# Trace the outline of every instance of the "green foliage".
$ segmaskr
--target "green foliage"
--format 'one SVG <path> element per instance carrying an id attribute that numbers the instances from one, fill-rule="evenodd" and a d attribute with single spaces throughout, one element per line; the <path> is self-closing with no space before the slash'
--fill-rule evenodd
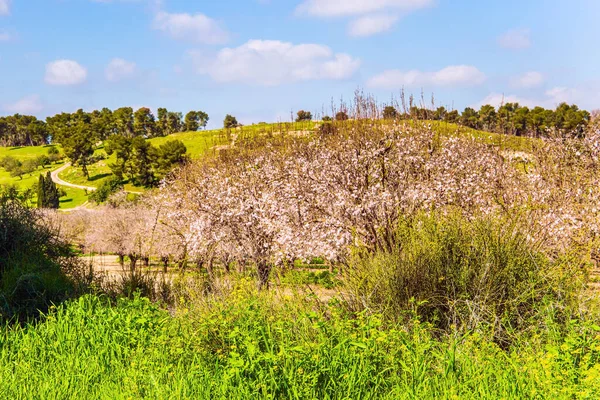
<path id="1" fill-rule="evenodd" d="M 135 112 L 133 118 L 133 131 L 135 136 L 140 136 L 146 138 L 154 137 L 155 135 L 156 127 L 155 118 L 150 109 L 145 107 L 142 107 Z"/>
<path id="2" fill-rule="evenodd" d="M 81 122 L 69 128 L 68 133 L 64 135 L 61 143 L 63 147 L 65 154 L 73 163 L 73 164 L 81 166 L 84 175 L 89 179 L 89 173 L 87 168 L 94 154 L 94 146 L 97 139 L 89 124 Z"/>
<path id="3" fill-rule="evenodd" d="M 89 199 L 95 203 L 100 204 L 106 202 L 111 195 L 123 189 L 123 185 L 121 180 L 118 177 L 114 176 L 102 182 L 98 189 L 90 194 Z"/>
<path id="4" fill-rule="evenodd" d="M 204 112 L 200 111 L 191 111 L 186 114 L 184 122 L 185 128 L 188 131 L 196 131 L 201 128 L 205 128 L 209 120 L 208 114 Z"/>
<path id="5" fill-rule="evenodd" d="M 35 117 L 16 114 L 12 116 L 0 117 L 0 146 L 33 146 L 46 144 L 49 140 L 49 132 L 46 124 Z"/>
<path id="6" fill-rule="evenodd" d="M 108 156 L 116 154 L 116 162 L 108 165 L 119 181 L 123 181 L 126 177 L 132 181 L 136 185 L 147 187 L 155 186 L 158 181 L 172 170 L 174 166 L 181 164 L 187 159 L 186 154 L 187 150 L 184 144 L 178 140 L 169 140 L 160 145 L 158 149 L 142 137 L 136 137 L 131 139 L 118 135 L 120 136 L 113 136 L 107 143 L 105 149 Z"/>
<path id="7" fill-rule="evenodd" d="M 333 122 L 324 122 L 320 125 L 319 129 L 319 133 L 322 135 L 326 136 L 334 134 L 337 130 Z"/>
<path id="8" fill-rule="evenodd" d="M 548 302 L 564 312 L 563 318 L 570 318 L 569 310 L 576 309 L 579 296 L 585 286 L 585 267 L 577 258 L 566 255 L 551 258 L 542 253 L 514 223 L 489 217 L 470 221 L 457 214 L 444 215 L 434 214 L 407 218 L 401 221 L 397 229 L 393 251 L 371 254 L 358 250 L 351 263 L 352 267 L 350 286 L 355 294 L 356 306 L 380 310 L 390 317 L 401 319 L 407 310 L 414 309 L 421 319 L 445 330 L 455 327 L 466 330 L 479 329 L 491 331 L 499 342 L 509 340 L 514 333 L 529 329 L 539 318 L 538 311 Z"/>
<path id="9" fill-rule="evenodd" d="M 187 159 L 186 152 L 187 154 L 187 149 L 181 140 L 170 140 L 158 146 L 157 169 L 160 176 L 164 176 L 172 170 L 174 166 L 183 164 Z"/>
<path id="10" fill-rule="evenodd" d="M 76 291 L 75 279 L 82 276 L 79 262 L 72 253 L 71 246 L 60 239 L 57 233 L 41 221 L 41 216 L 25 205 L 13 190 L 1 190 L 0 195 L 0 319 L 17 319 L 22 320 L 36 316 L 40 310 L 44 311 L 52 304 L 63 300 Z"/>
<path id="11" fill-rule="evenodd" d="M 145 299 L 120 300 L 112 307 L 106 299 L 86 296 L 53 309 L 42 324 L 5 329 L 0 336 L 0 393 L 3 398 L 183 398 L 206 399 L 222 398 L 243 399 L 355 399 L 372 398 L 395 399 L 565 398 L 594 399 L 600 389 L 600 339 L 593 322 L 574 322 L 562 333 L 523 340 L 505 351 L 479 334 L 451 335 L 438 338 L 429 326 L 413 319 L 408 325 L 385 324 L 380 316 L 365 314 L 349 315 L 334 302 L 330 305 L 304 300 L 299 296 L 278 300 L 251 292 L 238 283 L 232 293 L 219 300 L 187 304 L 188 310 L 173 317 Z"/>
<path id="12" fill-rule="evenodd" d="M 297 112 L 297 115 L 296 122 L 309 121 L 311 121 L 313 118 L 312 113 L 308 111 L 302 110 L 301 110 Z"/>
<path id="13" fill-rule="evenodd" d="M 224 128 L 227 129 L 235 128 L 239 126 L 239 124 L 237 120 L 234 116 L 227 114 L 224 120 Z"/>
<path id="14" fill-rule="evenodd" d="M 395 119 L 399 117 L 399 114 L 395 107 L 391 106 L 386 106 L 383 111 L 383 118 L 386 119 L 390 120 Z"/>
<path id="15" fill-rule="evenodd" d="M 55 183 L 53 182 L 50 171 L 48 171 L 46 177 L 40 175 L 38 184 L 37 191 L 38 196 L 37 203 L 38 208 L 54 209 L 58 209 L 60 204 L 60 194 Z"/>

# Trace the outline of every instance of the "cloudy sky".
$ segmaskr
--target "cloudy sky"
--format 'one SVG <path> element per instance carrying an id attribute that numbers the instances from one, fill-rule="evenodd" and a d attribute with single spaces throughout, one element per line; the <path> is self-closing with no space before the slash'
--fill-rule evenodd
<path id="1" fill-rule="evenodd" d="M 194 108 L 208 112 L 215 127 L 230 112 L 243 122 L 289 120 L 291 110 L 306 109 L 319 113 L 330 108 L 332 100 L 349 99 L 358 87 L 385 103 L 402 90 L 429 99 L 433 92 L 437 104 L 457 109 L 505 100 L 551 107 L 564 100 L 589 109 L 600 108 L 600 55 L 598 51 L 600 0 L 591 0 L 285 0 L 0 0 L 0 111 L 4 114 L 19 112 L 43 117 L 63 111 L 128 106 L 165 107 L 183 112 Z"/>

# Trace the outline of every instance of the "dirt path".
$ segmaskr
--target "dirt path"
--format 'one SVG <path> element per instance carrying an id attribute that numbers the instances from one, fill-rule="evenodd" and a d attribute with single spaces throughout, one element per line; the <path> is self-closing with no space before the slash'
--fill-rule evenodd
<path id="1" fill-rule="evenodd" d="M 67 163 L 51 173 L 51 177 L 54 183 L 58 185 L 89 191 L 95 191 L 98 189 L 95 187 L 93 187 L 73 184 L 63 180 L 58 175 L 73 164 Z M 140 191 L 136 191 L 126 190 L 127 193 L 137 194 L 140 195 L 144 193 Z"/>
<path id="2" fill-rule="evenodd" d="M 67 182 L 63 180 L 59 177 L 59 174 L 72 165 L 70 164 L 72 163 L 67 163 L 51 173 L 51 177 L 54 183 L 58 185 L 89 191 L 94 191 L 98 189 L 94 187 L 93 187 L 78 185 Z"/>

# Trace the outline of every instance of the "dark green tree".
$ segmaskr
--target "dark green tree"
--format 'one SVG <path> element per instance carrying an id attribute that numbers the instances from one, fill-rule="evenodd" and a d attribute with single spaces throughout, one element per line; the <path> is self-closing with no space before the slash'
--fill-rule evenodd
<path id="1" fill-rule="evenodd" d="M 137 110 L 134 114 L 134 120 L 133 124 L 134 132 L 135 136 L 141 136 L 146 138 L 150 138 L 155 136 L 156 129 L 156 122 L 154 116 L 149 108 L 144 107 Z"/>
<path id="2" fill-rule="evenodd" d="M 297 112 L 297 115 L 296 122 L 309 121 L 311 121 L 313 117 L 311 112 L 303 110 L 301 110 Z"/>
<path id="3" fill-rule="evenodd" d="M 58 209 L 60 204 L 60 196 L 59 191 L 56 185 L 53 181 L 49 170 L 46 176 L 40 175 L 38 183 L 37 191 L 38 199 L 37 204 L 38 208 L 51 209 Z"/>
<path id="4" fill-rule="evenodd" d="M 227 114 L 224 120 L 224 128 L 229 129 L 237 127 L 239 125 L 237 120 L 234 116 Z"/>
<path id="5" fill-rule="evenodd" d="M 89 173 L 87 168 L 94 154 L 94 145 L 97 140 L 96 136 L 92 130 L 90 124 L 80 123 L 68 129 L 69 133 L 62 141 L 62 144 L 65 154 L 71 161 L 75 165 L 81 166 L 83 173 L 89 180 Z"/>

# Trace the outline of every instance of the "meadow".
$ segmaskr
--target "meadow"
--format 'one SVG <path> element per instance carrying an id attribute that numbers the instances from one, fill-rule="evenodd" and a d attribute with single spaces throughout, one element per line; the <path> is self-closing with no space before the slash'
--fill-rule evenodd
<path id="1" fill-rule="evenodd" d="M 600 303 L 590 278 L 598 257 L 598 130 L 591 130 L 586 138 L 545 140 L 486 133 L 440 122 L 359 120 L 334 122 L 327 131 L 317 123 L 253 125 L 236 130 L 182 133 L 152 141 L 183 140 L 193 161 L 176 171 L 157 190 L 148 191 L 134 202 L 119 196 L 110 205 L 64 213 L 28 210 L 7 194 L 0 196 L 0 314 L 4 323 L 0 338 L 0 395 L 4 398 L 127 398 L 388 399 L 488 398 L 595 399 L 600 389 Z M 115 259 L 110 275 L 90 262 L 99 255 Z M 90 167 L 91 177 L 102 176 L 106 159 Z"/>

